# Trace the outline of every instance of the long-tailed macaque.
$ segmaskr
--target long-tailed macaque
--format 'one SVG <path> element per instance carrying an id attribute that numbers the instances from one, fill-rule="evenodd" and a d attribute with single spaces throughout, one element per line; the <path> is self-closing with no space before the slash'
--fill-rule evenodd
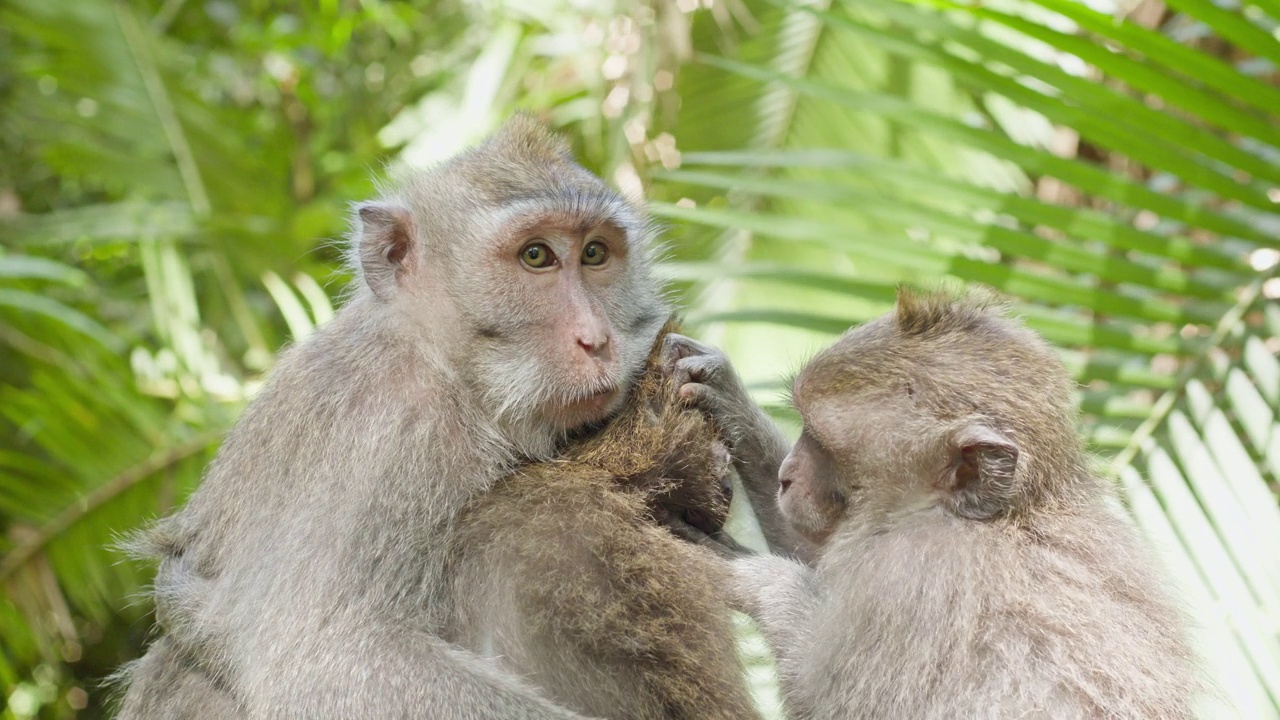
<path id="1" fill-rule="evenodd" d="M 811 361 L 794 381 L 793 401 L 805 424 L 801 437 L 780 466 L 777 508 L 814 550 L 815 566 L 772 555 L 734 559 L 735 589 L 744 610 L 756 618 L 777 653 L 787 706 L 793 718 L 1191 718 L 1198 680 L 1180 613 L 1165 594 L 1164 580 L 1136 531 L 1114 506 L 1108 485 L 1091 472 L 1077 432 L 1072 380 L 1045 341 L 1005 316 L 989 296 L 903 293 L 893 314 L 850 331 Z M 689 392 L 718 393 L 695 378 Z"/>
<path id="2" fill-rule="evenodd" d="M 619 410 L 669 312 L 652 274 L 651 228 L 641 211 L 574 162 L 565 145 L 528 117 L 517 117 L 484 143 L 356 208 L 351 260 L 358 275 L 352 295 L 334 319 L 285 355 L 228 438 L 187 507 L 151 530 L 140 543 L 161 559 L 154 596 L 164 636 L 129 673 L 122 718 L 227 718 L 229 706 L 248 719 L 432 717 L 447 720 L 581 717 L 489 659 L 441 638 L 459 604 L 483 598 L 455 598 L 445 573 L 457 512 L 526 459 L 547 460 L 566 436 Z"/>
<path id="3" fill-rule="evenodd" d="M 456 615 L 447 637 L 538 687 L 551 699 L 590 716 L 644 720 L 745 720 L 756 715 L 738 656 L 725 589 L 730 575 L 715 555 L 669 533 L 654 518 L 688 523 L 704 533 L 720 534 L 728 511 L 729 456 L 707 417 L 683 403 L 662 368 L 657 345 L 625 408 L 593 437 L 570 447 L 560 459 L 524 466 L 467 505 L 459 517 L 449 569 Z"/>

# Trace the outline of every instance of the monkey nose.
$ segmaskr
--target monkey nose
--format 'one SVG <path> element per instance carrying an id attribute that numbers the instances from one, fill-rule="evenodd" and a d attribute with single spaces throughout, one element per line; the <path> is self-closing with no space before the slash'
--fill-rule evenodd
<path id="1" fill-rule="evenodd" d="M 779 494 L 785 494 L 792 485 L 792 480 L 779 478 Z"/>
<path id="2" fill-rule="evenodd" d="M 577 337 L 577 345 L 584 350 L 589 355 L 594 357 L 607 354 L 608 349 L 609 339 L 606 335 L 599 338 L 589 338 Z"/>

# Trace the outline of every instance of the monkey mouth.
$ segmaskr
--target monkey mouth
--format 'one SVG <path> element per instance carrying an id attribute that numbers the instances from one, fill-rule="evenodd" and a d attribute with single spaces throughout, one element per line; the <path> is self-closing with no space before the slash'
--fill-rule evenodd
<path id="1" fill-rule="evenodd" d="M 616 385 L 599 389 L 585 396 L 579 397 L 571 400 L 556 410 L 555 414 L 563 427 L 570 429 L 602 420 L 609 415 L 616 409 L 617 401 L 621 394 Z"/>
<path id="2" fill-rule="evenodd" d="M 619 394 L 617 388 L 613 387 L 608 387 L 599 390 L 586 397 L 579 400 L 575 401 L 574 405 L 579 406 L 586 410 L 593 410 L 597 409 L 603 411 L 609 407 L 614 399 Z"/>

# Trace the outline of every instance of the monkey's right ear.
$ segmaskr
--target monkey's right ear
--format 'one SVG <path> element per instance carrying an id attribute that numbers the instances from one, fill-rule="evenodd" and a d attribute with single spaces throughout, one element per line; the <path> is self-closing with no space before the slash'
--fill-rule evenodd
<path id="1" fill-rule="evenodd" d="M 1017 463 L 1020 451 L 1016 443 L 1004 434 L 983 424 L 972 423 L 953 433 L 950 440 L 951 461 L 943 483 L 944 489 L 950 492 L 949 503 L 955 513 L 963 517 L 978 520 L 990 519 L 1010 509 L 1015 497 Z"/>
<path id="2" fill-rule="evenodd" d="M 357 256 L 363 278 L 375 295 L 383 300 L 388 300 L 394 292 L 400 273 L 413 267 L 416 261 L 413 221 L 411 211 L 399 205 L 376 201 L 361 204 L 357 208 L 359 226 L 357 234 Z"/>

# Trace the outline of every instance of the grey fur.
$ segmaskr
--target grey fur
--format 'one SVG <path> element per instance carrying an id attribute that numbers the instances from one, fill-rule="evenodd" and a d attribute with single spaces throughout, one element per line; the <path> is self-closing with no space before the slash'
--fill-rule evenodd
<path id="1" fill-rule="evenodd" d="M 181 512 L 159 523 L 137 543 L 162 560 L 155 590 L 159 621 L 165 634 L 130 671 L 122 718 L 241 717 L 257 720 L 296 718 L 579 718 L 547 700 L 535 688 L 439 637 L 454 610 L 443 571 L 455 514 L 466 502 L 512 470 L 518 459 L 549 457 L 571 427 L 550 420 L 545 409 L 588 397 L 605 387 L 624 388 L 639 369 L 668 311 L 650 274 L 651 232 L 641 213 L 572 161 L 564 144 L 523 115 L 480 146 L 386 191 L 381 201 L 356 215 L 351 259 L 361 278 L 341 312 L 308 340 L 285 353 L 211 465 L 201 487 Z M 514 264 L 521 238 L 548 226 L 586 228 L 610 222 L 625 258 L 591 281 L 552 287 Z M 596 362 L 567 359 L 579 327 L 594 331 L 612 328 L 607 354 Z"/>
<path id="2" fill-rule="evenodd" d="M 1089 472 L 1076 431 L 1070 378 L 1043 340 L 1000 315 L 987 300 L 903 293 L 896 314 L 853 330 L 807 366 L 795 383 L 795 401 L 805 420 L 805 433 L 781 471 L 790 484 L 780 499 L 783 513 L 820 544 L 815 566 L 772 555 L 734 560 L 734 591 L 776 649 L 788 709 L 793 718 L 937 719 L 969 718 L 1188 719 L 1201 682 L 1184 636 L 1184 618 L 1165 593 L 1166 582 L 1133 526 L 1110 509 L 1110 488 Z"/>

